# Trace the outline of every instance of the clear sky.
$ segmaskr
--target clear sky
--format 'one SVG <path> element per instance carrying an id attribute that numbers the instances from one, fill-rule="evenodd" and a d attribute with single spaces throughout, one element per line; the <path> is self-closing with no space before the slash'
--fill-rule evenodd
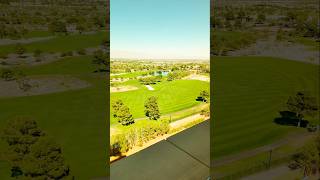
<path id="1" fill-rule="evenodd" d="M 210 9 L 209 0 L 111 0 L 110 5 L 110 22 L 111 40 L 110 44 L 111 54 L 111 58 L 158 59 L 209 59 L 210 45 L 210 24 L 209 19 Z"/>

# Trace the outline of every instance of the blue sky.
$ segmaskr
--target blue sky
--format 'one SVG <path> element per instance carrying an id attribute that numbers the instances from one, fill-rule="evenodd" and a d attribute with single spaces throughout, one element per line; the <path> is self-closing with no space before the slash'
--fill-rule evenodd
<path id="1" fill-rule="evenodd" d="M 110 13 L 110 21 L 111 41 L 110 45 L 111 51 L 111 58 L 127 58 L 150 59 L 209 59 L 210 44 L 209 31 L 209 15 L 210 11 L 209 0 L 111 0 Z"/>

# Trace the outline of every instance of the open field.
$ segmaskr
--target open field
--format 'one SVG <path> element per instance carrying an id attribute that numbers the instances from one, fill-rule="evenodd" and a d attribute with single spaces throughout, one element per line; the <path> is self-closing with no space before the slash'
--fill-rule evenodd
<path id="1" fill-rule="evenodd" d="M 28 75 L 70 75 L 92 84 L 87 88 L 76 90 L 36 96 L 12 98 L 0 98 L 0 107 L 3 111 L 0 115 L 0 128 L 9 120 L 17 116 L 25 116 L 33 118 L 39 122 L 39 127 L 55 139 L 62 147 L 66 162 L 70 165 L 71 173 L 78 179 L 89 179 L 91 178 L 105 176 L 105 160 L 107 157 L 105 151 L 106 147 L 105 142 L 107 123 L 102 119 L 106 119 L 105 109 L 106 105 L 106 101 L 102 101 L 108 96 L 105 90 L 105 74 L 93 73 L 94 67 L 91 62 L 92 56 L 85 56 L 81 57 L 75 57 L 62 59 L 50 64 L 28 67 L 20 67 Z M 9 174 L 9 167 L 4 164 L 1 160 L 0 167 L 0 175 L 8 175 L 0 179 L 7 179 Z M 0 149 L 3 149 L 4 145 L 0 143 Z"/>
<path id="2" fill-rule="evenodd" d="M 215 57 L 214 66 L 214 100 L 215 113 L 214 114 L 214 138 L 213 136 L 214 146 L 212 154 L 215 160 L 216 159 L 229 154 L 236 153 L 270 143 L 282 137 L 288 133 L 299 130 L 297 127 L 279 125 L 274 123 L 274 119 L 280 116 L 279 111 L 284 110 L 287 99 L 289 95 L 294 95 L 297 91 L 306 90 L 319 99 L 319 66 L 315 65 L 274 58 L 258 57 Z M 317 123 L 317 116 L 313 118 L 306 117 L 310 122 Z"/>

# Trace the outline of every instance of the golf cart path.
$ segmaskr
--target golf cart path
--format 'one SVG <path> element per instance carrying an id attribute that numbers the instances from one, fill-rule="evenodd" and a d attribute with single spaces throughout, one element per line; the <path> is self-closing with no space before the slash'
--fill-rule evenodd
<path id="1" fill-rule="evenodd" d="M 198 119 L 202 117 L 205 117 L 199 113 L 197 114 L 195 114 L 181 119 L 170 123 L 171 128 L 175 129 L 192 122 L 196 119 Z"/>
<path id="2" fill-rule="evenodd" d="M 314 137 L 314 133 L 312 133 L 305 131 L 307 132 L 299 133 L 292 133 L 283 138 L 276 142 L 250 150 L 241 152 L 241 153 L 225 156 L 216 160 L 214 160 L 213 165 L 215 167 L 225 165 L 229 163 L 254 156 L 260 153 L 266 152 L 286 144 L 290 144 L 290 140 L 295 139 L 294 144 L 294 145 L 299 146 L 303 144 L 306 140 L 311 138 Z"/>

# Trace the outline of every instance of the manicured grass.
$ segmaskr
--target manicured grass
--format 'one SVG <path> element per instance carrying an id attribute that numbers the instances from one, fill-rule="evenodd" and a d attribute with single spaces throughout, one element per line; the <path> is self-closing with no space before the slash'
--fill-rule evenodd
<path id="1" fill-rule="evenodd" d="M 92 86 L 84 89 L 44 95 L 26 97 L 6 98 L 0 98 L 0 105 L 1 110 L 0 117 L 0 131 L 6 121 L 17 116 L 26 116 L 31 117 L 38 121 L 40 128 L 44 130 L 48 135 L 53 137 L 62 147 L 64 156 L 71 169 L 71 173 L 78 179 L 83 179 L 85 180 L 97 177 L 106 177 L 107 148 L 106 141 L 108 132 L 106 120 L 107 116 L 106 111 L 106 99 L 107 99 L 105 75 L 92 73 L 94 67 L 91 63 L 90 57 L 77 57 L 73 58 L 68 58 L 51 64 L 41 65 L 23 69 L 28 75 L 69 74 L 88 81 Z M 2 165 L 0 165 L 0 174 L 7 173 L 2 171 Z M 0 142 L 0 151 L 3 147 Z"/>
<path id="2" fill-rule="evenodd" d="M 71 74 L 69 75 L 75 74 L 75 75 L 79 74 L 83 74 L 85 73 L 90 74 L 96 70 L 96 69 L 92 62 L 93 57 L 91 56 L 83 56 L 79 57 L 72 57 L 62 58 L 56 61 L 49 64 L 46 64 L 38 66 L 27 66 L 19 68 L 26 74 L 31 75 L 53 74 Z"/>
<path id="3" fill-rule="evenodd" d="M 212 72 L 214 73 L 214 87 L 213 104 L 214 108 L 213 117 L 214 128 L 213 147 L 213 157 L 215 158 L 253 148 L 270 143 L 291 131 L 296 131 L 297 127 L 282 126 L 274 123 L 273 120 L 279 116 L 279 111 L 285 110 L 285 105 L 289 95 L 294 95 L 297 91 L 306 90 L 319 98 L 319 66 L 315 65 L 292 61 L 273 58 L 257 57 L 214 57 L 214 68 Z M 313 119 L 307 117 L 308 121 Z"/>
<path id="4" fill-rule="evenodd" d="M 130 91 L 125 92 L 111 93 L 111 103 L 117 99 L 121 99 L 129 108 L 134 118 L 138 118 L 145 117 L 144 112 L 144 104 L 148 97 L 155 96 L 158 98 L 159 107 L 161 114 L 165 114 L 174 112 L 195 106 L 201 103 L 201 102 L 196 101 L 197 96 L 199 96 L 201 90 L 205 90 L 209 91 L 209 84 L 210 83 L 196 80 L 175 80 L 170 82 L 165 80 L 155 85 L 150 85 L 156 90 L 152 91 L 148 90 L 145 86 L 141 85 L 137 80 L 131 80 L 125 83 L 125 84 L 137 86 L 139 88 L 138 90 Z M 111 119 L 111 124 L 118 123 L 112 116 L 113 109 L 111 109 L 110 117 Z"/>
<path id="5" fill-rule="evenodd" d="M 106 38 L 108 33 L 104 32 L 99 32 L 94 34 L 76 35 L 72 35 L 64 36 L 62 35 L 55 38 L 43 41 L 26 44 L 23 46 L 26 48 L 27 52 L 33 52 L 38 49 L 44 52 L 64 52 L 82 49 L 83 48 L 94 47 L 98 46 L 102 43 L 102 39 Z M 4 46 L 0 46 L 1 51 L 0 54 L 14 53 L 15 51 L 15 45 L 2 45 Z"/>

